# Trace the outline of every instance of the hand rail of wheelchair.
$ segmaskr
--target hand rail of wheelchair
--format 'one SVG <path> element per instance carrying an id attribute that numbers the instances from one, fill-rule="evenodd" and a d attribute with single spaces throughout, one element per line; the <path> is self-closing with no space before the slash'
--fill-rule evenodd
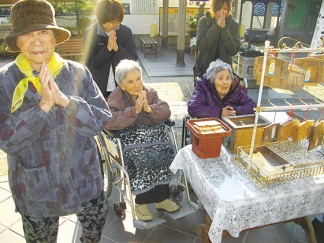
<path id="1" fill-rule="evenodd" d="M 104 129 L 103 132 L 105 135 L 110 137 L 111 138 L 120 138 L 120 130 L 110 130 Z"/>
<path id="2" fill-rule="evenodd" d="M 175 121 L 171 119 L 169 119 L 163 123 L 167 124 L 166 125 L 170 127 L 175 126 Z"/>

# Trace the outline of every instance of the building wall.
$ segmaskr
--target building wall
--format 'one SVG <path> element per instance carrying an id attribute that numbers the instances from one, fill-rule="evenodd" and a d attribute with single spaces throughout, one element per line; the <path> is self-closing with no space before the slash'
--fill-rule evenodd
<path id="1" fill-rule="evenodd" d="M 321 7 L 316 24 L 316 26 L 311 44 L 311 48 L 317 48 L 324 47 L 324 3 L 323 1 Z"/>
<path id="2" fill-rule="evenodd" d="M 159 27 L 159 8 L 163 6 L 163 0 L 119 0 L 124 4 L 129 4 L 131 12 L 130 15 L 125 15 L 123 23 L 130 27 L 134 34 L 150 34 L 150 27 L 153 22 Z M 179 7 L 179 0 L 169 0 L 169 7 Z M 195 2 L 186 1 L 188 2 L 187 7 L 198 7 Z M 150 10 L 153 2 L 155 6 L 155 11 L 150 13 L 146 13 L 146 10 Z M 140 8 L 136 8 L 136 5 L 138 5 L 141 4 Z M 209 6 L 210 4 L 208 1 L 206 6 Z M 147 6 L 147 8 L 144 7 Z"/>

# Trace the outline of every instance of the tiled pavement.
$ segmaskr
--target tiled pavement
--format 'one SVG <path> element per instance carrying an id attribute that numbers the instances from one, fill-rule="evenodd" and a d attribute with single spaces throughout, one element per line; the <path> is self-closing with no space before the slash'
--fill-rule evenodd
<path id="1" fill-rule="evenodd" d="M 166 223 L 157 226 L 149 230 L 134 229 L 131 215 L 128 210 L 126 213 L 126 219 L 123 221 L 116 217 L 113 208 L 113 204 L 119 200 L 115 190 L 109 200 L 109 213 L 101 242 L 174 242 L 178 243 L 195 242 L 201 242 L 199 231 L 199 225 L 203 223 L 204 211 L 200 210 L 192 214 L 182 218 L 174 220 L 166 214 L 152 210 L 154 215 L 166 219 Z M 192 80 L 192 76 L 184 76 L 180 68 L 179 76 L 165 77 L 150 77 L 144 72 L 144 81 L 157 90 L 161 98 L 167 101 L 170 105 L 172 112 L 172 117 L 176 122 L 175 131 L 180 139 L 182 124 L 182 117 L 187 113 L 186 106 L 186 102 L 191 95 L 193 89 Z M 223 243 L 257 243 L 261 242 L 266 243 L 306 243 L 307 239 L 301 227 L 293 223 L 282 223 L 240 233 L 240 238 L 227 237 L 223 239 Z M 0 178 L 0 243 L 14 242 L 17 243 L 24 242 L 22 225 L 19 213 L 15 213 L 14 206 L 6 175 Z M 60 226 L 58 236 L 58 243 L 64 243 L 77 242 L 82 231 L 75 215 L 70 215 L 60 218 Z M 303 98 L 314 98 L 323 99 L 324 90 L 321 86 L 314 88 L 306 88 L 303 92 L 296 95 L 288 92 L 283 93 L 279 90 L 266 89 L 263 96 L 279 102 L 284 98 L 291 99 L 302 97 Z M 161 76 L 165 76 L 171 67 L 164 65 L 164 58 L 172 60 L 175 56 L 174 53 L 169 57 L 161 51 L 155 61 L 160 70 Z M 250 96 L 256 99 L 258 92 L 257 88 L 249 91 Z M 188 53 L 185 60 L 192 58 Z M 183 200 L 182 204 L 187 203 Z M 156 58 L 152 56 L 148 58 Z"/>
<path id="2" fill-rule="evenodd" d="M 118 201 L 118 195 L 114 193 L 109 199 L 109 212 L 104 230 L 102 236 L 101 243 L 126 242 L 143 242 L 147 243 L 156 242 L 167 243 L 171 242 L 178 243 L 197 243 L 201 241 L 198 229 L 203 222 L 204 214 L 202 210 L 197 211 L 190 215 L 173 221 L 167 214 L 155 211 L 151 206 L 151 210 L 154 216 L 166 219 L 166 223 L 159 225 L 154 228 L 147 230 L 134 229 L 131 214 L 128 209 L 126 212 L 126 219 L 123 221 L 116 217 L 113 208 L 113 204 Z M 222 242 L 227 243 L 258 243 L 262 242 L 267 243 L 304 243 L 308 242 L 306 237 L 301 227 L 293 223 L 283 223 L 241 233 L 239 238 L 234 238 L 230 237 L 224 238 Z M 23 232 L 20 214 L 14 212 L 14 205 L 9 188 L 6 176 L 2 176 L 0 180 L 0 242 L 6 243 L 11 242 L 20 243 L 25 242 L 23 236 Z M 60 224 L 58 236 L 58 243 L 80 242 L 81 228 L 75 215 L 70 215 L 60 218 Z"/>
<path id="3" fill-rule="evenodd" d="M 184 76 L 191 76 L 193 72 L 192 69 L 194 65 L 195 61 L 192 55 L 186 54 L 184 56 L 184 66 L 176 65 L 177 61 L 177 52 L 175 46 L 170 47 L 163 50 L 158 50 L 158 56 L 152 55 L 147 55 L 145 58 L 142 52 L 138 50 L 138 56 L 140 60 L 143 65 L 148 76 L 153 77 L 161 77 L 162 74 L 164 77 L 171 76 L 175 77 Z M 161 49 L 160 47 L 157 49 Z"/>

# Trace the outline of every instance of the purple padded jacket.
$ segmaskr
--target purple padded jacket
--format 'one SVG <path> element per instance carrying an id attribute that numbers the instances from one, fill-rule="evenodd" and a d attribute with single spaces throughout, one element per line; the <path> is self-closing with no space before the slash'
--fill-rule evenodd
<path id="1" fill-rule="evenodd" d="M 253 114 L 256 103 L 242 90 L 240 85 L 238 79 L 235 78 L 227 95 L 222 99 L 219 96 L 216 91 L 214 84 L 207 80 L 205 76 L 197 81 L 194 92 L 192 97 L 188 103 L 188 112 L 191 117 L 201 118 L 210 117 L 221 118 L 221 112 L 223 107 L 228 106 L 232 106 L 236 110 L 236 114 L 239 115 Z"/>

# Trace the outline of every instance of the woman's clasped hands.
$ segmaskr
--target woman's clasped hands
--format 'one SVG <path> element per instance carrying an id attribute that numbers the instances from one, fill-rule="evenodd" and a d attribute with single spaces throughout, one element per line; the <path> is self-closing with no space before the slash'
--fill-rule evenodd
<path id="1" fill-rule="evenodd" d="M 221 28 L 224 28 L 225 26 L 225 19 L 227 15 L 227 10 L 226 10 L 220 9 L 222 10 L 218 10 L 220 11 L 220 15 L 218 19 L 216 18 L 215 17 L 217 25 Z"/>
<path id="2" fill-rule="evenodd" d="M 47 64 L 43 63 L 42 62 L 39 75 L 40 79 L 41 87 L 42 92 L 39 106 L 43 111 L 48 112 L 51 110 L 54 105 L 59 105 L 57 106 L 65 107 L 69 105 L 70 101 L 70 99 L 63 93 L 61 91 L 55 82 L 53 77 L 48 68 Z"/>
<path id="3" fill-rule="evenodd" d="M 110 51 L 114 50 L 116 53 L 118 50 L 117 40 L 116 31 L 114 30 L 112 30 L 109 34 L 108 42 L 107 47 L 108 51 L 112 52 Z"/>
<path id="4" fill-rule="evenodd" d="M 222 108 L 221 117 L 236 116 L 236 111 L 233 107 L 229 106 L 224 107 Z"/>
<path id="5" fill-rule="evenodd" d="M 152 110 L 150 106 L 148 104 L 146 93 L 145 89 L 144 91 L 143 89 L 142 91 L 138 96 L 137 101 L 136 99 L 135 106 L 136 114 L 140 113 L 142 109 L 146 112 L 150 113 L 151 111 L 152 113 Z"/>

